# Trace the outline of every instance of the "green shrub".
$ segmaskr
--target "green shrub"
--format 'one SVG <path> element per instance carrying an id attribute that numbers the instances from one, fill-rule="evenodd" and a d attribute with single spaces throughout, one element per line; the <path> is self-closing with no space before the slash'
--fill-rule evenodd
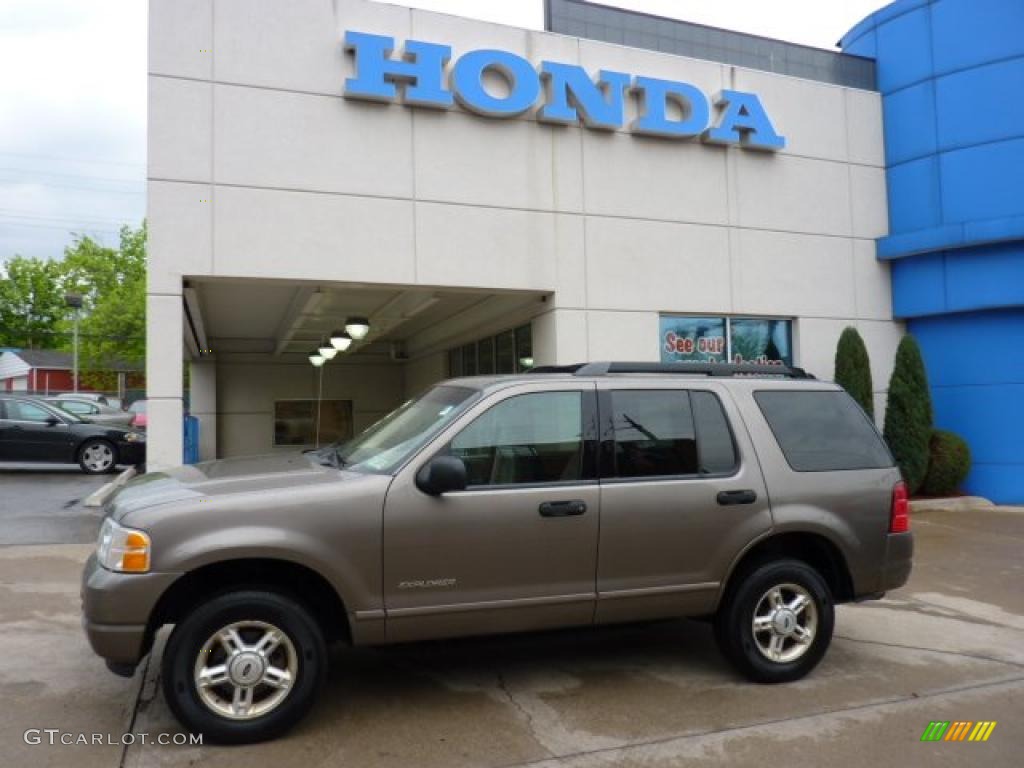
<path id="1" fill-rule="evenodd" d="M 852 327 L 847 327 L 843 331 L 838 341 L 835 358 L 835 382 L 844 388 L 861 406 L 870 417 L 874 420 L 873 386 L 867 349 L 858 331 Z"/>
<path id="2" fill-rule="evenodd" d="M 905 335 L 898 346 L 892 376 L 890 380 L 884 427 L 884 436 L 907 483 L 909 492 L 913 494 L 919 490 L 928 470 L 929 451 L 933 422 L 933 414 L 926 372 L 918 345 L 911 335 Z"/>
<path id="3" fill-rule="evenodd" d="M 958 434 L 942 430 L 933 430 L 930 442 L 930 451 L 929 464 L 922 488 L 925 494 L 937 496 L 949 495 L 957 491 L 969 472 L 971 461 L 969 446 Z"/>

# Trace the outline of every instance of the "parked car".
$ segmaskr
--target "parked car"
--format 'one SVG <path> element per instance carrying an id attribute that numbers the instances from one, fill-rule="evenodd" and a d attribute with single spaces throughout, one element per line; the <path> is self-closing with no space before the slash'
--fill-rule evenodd
<path id="1" fill-rule="evenodd" d="M 104 405 L 110 405 L 110 399 L 106 394 L 88 391 L 80 391 L 76 392 L 69 392 L 54 396 L 56 397 L 73 397 L 79 399 L 91 400 Z"/>
<path id="2" fill-rule="evenodd" d="M 98 474 L 114 471 L 117 465 L 135 465 L 145 461 L 145 434 L 120 427 L 85 422 L 77 416 L 40 399 L 0 395 L 0 461 L 78 463 L 85 473 Z"/>
<path id="3" fill-rule="evenodd" d="M 127 427 L 132 424 L 134 414 L 99 402 L 70 396 L 59 396 L 55 397 L 43 398 L 48 402 L 77 416 L 84 421 L 92 423 Z"/>
<path id="4" fill-rule="evenodd" d="M 144 398 L 131 403 L 127 410 L 133 415 L 131 423 L 133 427 L 144 428 L 147 426 L 147 402 Z"/>
<path id="5" fill-rule="evenodd" d="M 442 383 L 401 407 L 351 441 L 304 454 L 228 459 L 152 473 L 129 482 L 108 504 L 97 551 L 83 573 L 84 627 L 93 648 L 116 673 L 131 675 L 161 626 L 175 624 L 163 654 L 161 679 L 167 704 L 184 726 L 219 742 L 249 742 L 279 736 L 306 713 L 325 679 L 329 641 L 360 645 L 686 616 L 713 616 L 718 646 L 742 674 L 759 683 L 781 683 L 802 678 L 820 662 L 831 640 L 836 603 L 875 598 L 907 582 L 913 549 L 905 485 L 877 428 L 850 396 L 837 386 L 786 367 L 596 363 L 519 375 L 463 378 Z"/>

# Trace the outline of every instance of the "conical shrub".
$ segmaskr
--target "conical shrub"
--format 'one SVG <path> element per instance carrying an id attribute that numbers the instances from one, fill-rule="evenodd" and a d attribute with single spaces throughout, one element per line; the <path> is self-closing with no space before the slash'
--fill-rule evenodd
<path id="1" fill-rule="evenodd" d="M 911 494 L 916 493 L 921 487 L 927 472 L 929 460 L 929 446 L 933 425 L 933 412 L 926 372 L 920 350 L 914 338 L 907 334 L 901 341 L 897 349 L 892 376 L 890 380 L 883 433 L 907 484 Z"/>
<path id="2" fill-rule="evenodd" d="M 835 382 L 844 388 L 861 406 L 870 417 L 874 420 L 873 386 L 867 349 L 858 331 L 853 327 L 847 327 L 843 331 L 838 341 L 835 358 Z"/>

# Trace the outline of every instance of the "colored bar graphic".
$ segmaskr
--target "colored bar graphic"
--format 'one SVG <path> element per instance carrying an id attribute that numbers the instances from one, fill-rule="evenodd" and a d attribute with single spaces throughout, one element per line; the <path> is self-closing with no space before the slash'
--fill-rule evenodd
<path id="1" fill-rule="evenodd" d="M 966 736 L 973 723 L 969 721 L 954 721 L 947 734 L 944 740 L 947 741 L 962 741 Z"/>
<path id="2" fill-rule="evenodd" d="M 979 721 L 976 725 L 969 738 L 969 741 L 976 741 L 980 742 L 987 741 L 993 730 L 996 724 L 996 721 Z"/>
<path id="3" fill-rule="evenodd" d="M 923 732 L 920 741 L 925 742 L 960 742 L 964 741 L 983 742 L 989 739 L 997 723 L 996 721 L 931 721 Z"/>
<path id="4" fill-rule="evenodd" d="M 922 742 L 940 741 L 950 725 L 949 721 L 931 721 L 920 738 Z"/>

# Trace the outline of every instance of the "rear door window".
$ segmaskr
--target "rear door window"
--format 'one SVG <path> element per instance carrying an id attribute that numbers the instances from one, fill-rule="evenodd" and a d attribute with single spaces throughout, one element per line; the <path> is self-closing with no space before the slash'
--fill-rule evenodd
<path id="1" fill-rule="evenodd" d="M 615 476 L 622 478 L 692 475 L 697 474 L 698 466 L 696 435 L 688 391 L 683 390 L 616 390 L 611 393 L 611 420 L 614 444 L 614 460 Z"/>
<path id="2" fill-rule="evenodd" d="M 846 392 L 835 391 L 762 390 L 753 394 L 791 468 L 803 472 L 872 469 L 893 467 L 893 460 L 881 437 L 864 412 Z"/>
<path id="3" fill-rule="evenodd" d="M 617 478 L 635 478 L 718 475 L 731 473 L 737 466 L 737 455 L 732 433 L 718 397 L 709 391 L 679 390 L 615 390 L 610 393 L 610 433 L 606 438 L 607 473 Z"/>

